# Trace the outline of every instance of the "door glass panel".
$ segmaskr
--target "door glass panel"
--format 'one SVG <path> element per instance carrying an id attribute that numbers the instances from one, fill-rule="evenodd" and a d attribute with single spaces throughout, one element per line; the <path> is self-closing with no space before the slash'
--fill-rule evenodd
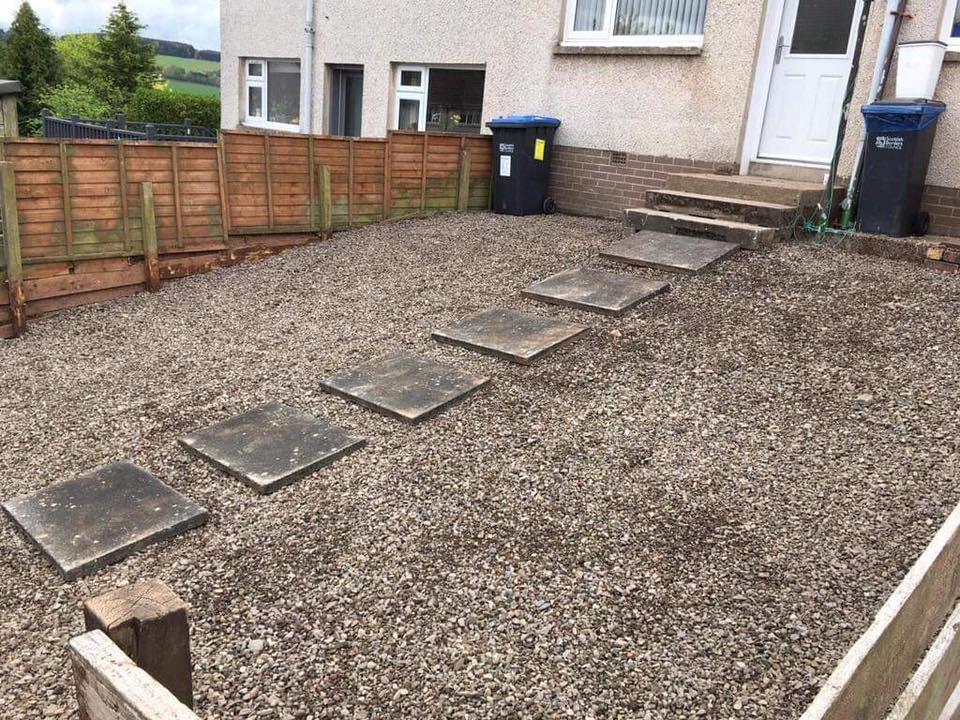
<path id="1" fill-rule="evenodd" d="M 344 115 L 343 134 L 352 137 L 357 137 L 361 136 L 362 114 L 363 73 L 351 73 L 345 76 L 344 101 Z"/>
<path id="2" fill-rule="evenodd" d="M 262 118 L 263 115 L 262 108 L 263 103 L 262 88 L 257 86 L 248 87 L 248 109 L 247 116 L 251 118 Z"/>
<path id="3" fill-rule="evenodd" d="M 857 0 L 799 0 L 797 15 L 790 51 L 792 55 L 803 54 L 847 55 Z"/>
<path id="4" fill-rule="evenodd" d="M 954 21 L 952 27 L 951 36 L 955 38 L 960 38 L 960 4 L 958 4 L 957 9 L 954 16 Z"/>
<path id="5" fill-rule="evenodd" d="M 415 131 L 419 129 L 420 101 L 411 99 L 400 99 L 399 106 L 398 130 L 413 130 Z"/>
<path id="6" fill-rule="evenodd" d="M 604 27 L 604 19 L 606 0 L 576 0 L 576 5 L 573 30 L 576 32 L 595 32 L 602 31 Z"/>

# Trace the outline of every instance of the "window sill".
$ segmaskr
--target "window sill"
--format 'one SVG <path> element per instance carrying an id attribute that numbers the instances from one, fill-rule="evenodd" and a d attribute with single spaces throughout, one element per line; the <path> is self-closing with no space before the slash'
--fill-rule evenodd
<path id="1" fill-rule="evenodd" d="M 557 44 L 553 51 L 553 55 L 602 55 L 625 56 L 698 56 L 702 54 L 702 47 L 698 45 L 630 46 L 578 45 Z"/>

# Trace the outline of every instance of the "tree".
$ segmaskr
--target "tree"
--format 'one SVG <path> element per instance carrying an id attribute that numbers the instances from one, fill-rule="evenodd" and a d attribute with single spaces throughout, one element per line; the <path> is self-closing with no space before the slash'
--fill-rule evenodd
<path id="1" fill-rule="evenodd" d="M 121 1 L 115 5 L 102 30 L 95 56 L 101 71 L 110 84 L 120 92 L 126 102 L 138 88 L 153 86 L 161 80 L 155 64 L 156 48 L 153 44 L 140 42 L 139 32 L 145 28 L 136 15 Z"/>
<path id="2" fill-rule="evenodd" d="M 100 67 L 97 55 L 101 40 L 95 33 L 63 35 L 54 43 L 61 57 L 63 68 L 63 85 L 44 95 L 43 104 L 57 115 L 65 114 L 77 114 L 87 117 L 102 117 L 96 114 L 88 114 L 95 108 L 106 108 L 105 118 L 123 110 L 125 95 L 114 87 L 110 79 Z"/>
<path id="3" fill-rule="evenodd" d="M 23 1 L 10 27 L 0 73 L 6 78 L 20 81 L 23 87 L 19 102 L 20 127 L 27 131 L 36 124 L 40 109 L 40 98 L 42 94 L 56 85 L 61 77 L 61 63 L 52 37 L 42 25 L 28 2 Z"/>

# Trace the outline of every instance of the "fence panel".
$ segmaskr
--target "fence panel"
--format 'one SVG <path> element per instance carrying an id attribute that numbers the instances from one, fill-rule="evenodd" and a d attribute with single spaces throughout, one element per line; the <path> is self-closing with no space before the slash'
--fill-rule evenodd
<path id="1" fill-rule="evenodd" d="M 294 236 L 320 231 L 330 219 L 335 230 L 393 218 L 456 210 L 466 198 L 467 209 L 488 208 L 491 178 L 490 137 L 394 132 L 386 139 L 356 139 L 233 131 L 222 133 L 218 144 L 89 140 L 13 139 L 0 141 L 0 160 L 8 161 L 13 170 L 23 264 L 23 285 L 29 316 L 137 292 L 143 288 L 149 273 L 144 262 L 142 184 L 152 184 L 160 277 L 167 278 L 191 274 L 310 241 Z M 0 282 L 0 337 L 10 335 L 9 293 L 5 282 Z M 329 199 L 321 190 L 321 167 L 329 176 Z M 6 278 L 0 252 L 0 281 Z M 330 218 L 321 217 L 328 201 Z"/>

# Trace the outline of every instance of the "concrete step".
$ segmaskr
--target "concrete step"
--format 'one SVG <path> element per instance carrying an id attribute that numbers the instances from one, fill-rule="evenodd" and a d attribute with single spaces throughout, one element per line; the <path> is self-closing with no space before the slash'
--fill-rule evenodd
<path id="1" fill-rule="evenodd" d="M 646 203 L 648 208 L 666 212 L 735 221 L 751 224 L 777 228 L 792 226 L 800 214 L 799 206 L 794 206 L 728 197 L 707 195 L 671 190 L 651 190 L 646 192 Z"/>
<path id="2" fill-rule="evenodd" d="M 677 173 L 668 176 L 665 185 L 665 189 L 703 195 L 726 197 L 777 204 L 794 206 L 806 209 L 817 206 L 823 191 L 823 186 L 817 183 L 766 177 L 731 175 L 718 175 L 703 173 Z M 835 188 L 834 203 L 839 202 L 843 195 L 843 188 Z"/>
<path id="3" fill-rule="evenodd" d="M 717 241 L 701 237 L 684 236 L 659 232 L 642 231 L 629 234 L 600 253 L 602 258 L 617 262 L 672 272 L 695 274 L 706 271 L 725 258 L 739 251 L 739 246 L 733 243 Z"/>
<path id="4" fill-rule="evenodd" d="M 705 238 L 733 243 L 745 249 L 762 249 L 771 247 L 774 243 L 787 237 L 792 230 L 788 228 L 780 229 L 728 220 L 701 217 L 643 208 L 627 210 L 625 220 L 627 226 L 637 231 L 652 231 L 684 236 L 689 236 Z"/>

